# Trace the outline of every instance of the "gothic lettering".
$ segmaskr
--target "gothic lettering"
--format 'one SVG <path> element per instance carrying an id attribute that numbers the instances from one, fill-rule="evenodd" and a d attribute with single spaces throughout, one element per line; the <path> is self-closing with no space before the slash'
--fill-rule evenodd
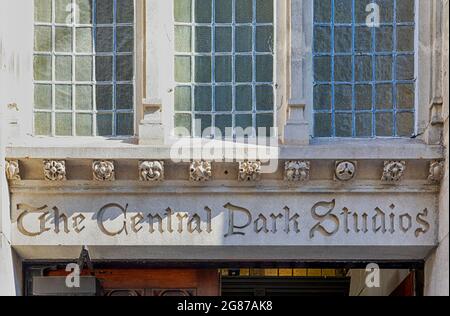
<path id="1" fill-rule="evenodd" d="M 237 241 L 241 238 L 253 235 L 266 235 L 287 234 L 291 238 L 302 238 L 300 223 L 307 229 L 306 234 L 311 240 L 319 235 L 330 238 L 338 234 L 353 236 L 363 235 L 392 236 L 403 234 L 417 238 L 428 233 L 431 229 L 429 209 L 425 208 L 422 212 L 405 211 L 393 204 L 366 209 L 351 208 L 344 205 L 339 206 L 334 198 L 330 201 L 319 201 L 312 206 L 309 214 L 304 214 L 303 205 L 286 206 L 275 209 L 256 210 L 230 203 L 218 208 L 204 206 L 199 210 L 175 210 L 169 207 L 164 210 L 147 210 L 133 209 L 127 204 L 109 203 L 96 210 L 84 210 L 74 213 L 69 210 L 65 213 L 60 206 L 54 206 L 50 208 L 46 205 L 40 207 L 36 207 L 25 204 L 17 204 L 17 229 L 20 234 L 29 237 L 37 237 L 44 235 L 80 234 L 88 230 L 91 235 L 93 228 L 98 229 L 100 233 L 109 237 L 126 236 L 132 234 L 163 234 L 168 237 L 172 234 L 213 234 L 217 225 L 219 231 L 224 230 L 222 238 L 233 238 Z M 87 213 L 93 213 L 94 222 L 88 220 Z"/>
<path id="2" fill-rule="evenodd" d="M 332 214 L 335 207 L 335 199 L 330 202 L 321 202 L 317 203 L 312 207 L 311 212 L 314 219 L 319 221 L 310 231 L 310 239 L 314 238 L 315 232 L 319 232 L 325 236 L 331 236 L 335 234 L 339 229 L 339 219 L 336 215 Z M 325 222 L 329 222 L 333 225 L 335 229 L 329 230 L 322 224 Z M 318 211 L 319 208 L 325 208 L 327 211 L 322 215 L 319 214 Z"/>
<path id="3" fill-rule="evenodd" d="M 418 237 L 422 234 L 426 234 L 429 230 L 430 229 L 430 225 L 428 221 L 425 219 L 428 215 L 428 209 L 424 209 L 423 212 L 419 213 L 416 218 L 417 223 L 422 226 L 420 228 L 416 229 L 415 234 L 416 237 Z"/>
<path id="4" fill-rule="evenodd" d="M 126 213 L 128 205 L 128 203 L 124 209 L 121 205 L 115 203 L 111 203 L 106 205 L 100 209 L 97 215 L 97 222 L 98 226 L 102 232 L 106 235 L 114 237 L 114 236 L 119 235 L 124 231 L 128 234 L 126 226 Z M 112 209 L 118 209 L 120 210 L 124 217 L 122 228 L 118 231 L 112 232 L 107 229 L 104 224 L 105 220 L 104 219 L 105 213 Z"/>
<path id="5" fill-rule="evenodd" d="M 241 231 L 237 231 L 237 230 L 241 230 L 247 227 L 251 224 L 252 218 L 250 211 L 244 208 L 233 205 L 229 203 L 224 206 L 224 208 L 228 209 L 228 231 L 225 237 L 227 237 L 235 235 L 245 235 L 245 233 Z M 236 225 L 235 222 L 235 216 L 238 212 L 239 213 L 243 216 L 240 217 L 244 217 L 246 218 L 245 223 L 244 225 Z"/>

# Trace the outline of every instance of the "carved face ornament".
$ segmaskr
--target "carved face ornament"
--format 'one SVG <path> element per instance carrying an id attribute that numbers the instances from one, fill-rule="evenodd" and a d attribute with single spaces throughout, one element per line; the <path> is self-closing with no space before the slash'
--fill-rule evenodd
<path id="1" fill-rule="evenodd" d="M 156 161 L 154 162 L 150 161 L 146 161 L 141 163 L 140 168 L 140 172 L 141 180 L 144 181 L 158 181 L 163 179 L 163 164 L 160 162 Z"/>

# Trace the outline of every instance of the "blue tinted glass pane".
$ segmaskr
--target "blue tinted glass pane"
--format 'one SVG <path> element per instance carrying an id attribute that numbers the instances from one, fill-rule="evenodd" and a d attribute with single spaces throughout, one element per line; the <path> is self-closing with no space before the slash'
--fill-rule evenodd
<path id="1" fill-rule="evenodd" d="M 313 99 L 314 123 L 314 136 L 319 137 L 409 137 L 414 129 L 415 79 L 415 0 L 314 0 L 313 63 L 314 82 Z M 379 13 L 380 26 L 370 27 L 367 22 L 372 23 L 378 20 L 369 18 L 375 13 Z"/>

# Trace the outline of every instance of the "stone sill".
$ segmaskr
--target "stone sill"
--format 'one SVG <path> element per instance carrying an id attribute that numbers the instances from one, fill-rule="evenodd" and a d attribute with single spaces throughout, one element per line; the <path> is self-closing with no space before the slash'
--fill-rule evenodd
<path id="1" fill-rule="evenodd" d="M 47 158 L 58 159 L 148 159 L 170 160 L 171 147 L 167 145 L 160 146 L 142 145 L 136 144 L 136 139 L 121 139 L 87 138 L 80 137 L 74 138 L 41 138 L 33 137 L 23 141 L 18 141 L 8 145 L 6 149 L 6 158 L 11 159 L 43 159 Z M 444 158 L 444 151 L 441 145 L 428 145 L 419 140 L 409 139 L 337 139 L 335 140 L 313 140 L 310 145 L 300 146 L 294 146 L 280 145 L 279 159 L 332 160 L 352 159 L 357 160 L 439 160 Z"/>

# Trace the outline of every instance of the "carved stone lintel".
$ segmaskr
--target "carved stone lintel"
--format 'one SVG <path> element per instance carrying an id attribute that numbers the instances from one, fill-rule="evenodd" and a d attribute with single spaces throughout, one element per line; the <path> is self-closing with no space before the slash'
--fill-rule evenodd
<path id="1" fill-rule="evenodd" d="M 384 167 L 383 172 L 382 181 L 386 183 L 395 183 L 399 182 L 403 178 L 406 168 L 406 162 L 404 161 L 385 161 L 384 163 Z"/>
<path id="2" fill-rule="evenodd" d="M 21 180 L 19 164 L 19 161 L 17 160 L 9 160 L 11 161 L 6 161 L 5 172 L 6 172 L 6 176 L 8 180 Z"/>
<path id="3" fill-rule="evenodd" d="M 261 162 L 259 161 L 245 161 L 239 163 L 239 178 L 238 180 L 242 182 L 256 182 L 261 180 Z"/>
<path id="4" fill-rule="evenodd" d="M 150 182 L 163 181 L 164 179 L 164 162 L 162 161 L 141 161 L 139 164 L 139 171 L 140 181 Z"/>
<path id="5" fill-rule="evenodd" d="M 66 164 L 64 160 L 44 160 L 43 164 L 45 180 L 50 181 L 63 181 L 67 180 L 66 175 Z"/>
<path id="6" fill-rule="evenodd" d="M 430 164 L 428 181 L 431 183 L 435 184 L 439 184 L 441 182 L 444 175 L 444 162 L 442 161 L 432 161 Z"/>
<path id="7" fill-rule="evenodd" d="M 115 181 L 115 169 L 114 162 L 112 161 L 103 160 L 99 161 L 94 161 L 92 165 L 93 178 L 95 181 L 99 181 L 103 182 L 108 181 Z"/>
<path id="8" fill-rule="evenodd" d="M 201 182 L 210 181 L 212 176 L 212 168 L 211 163 L 203 160 L 199 161 L 194 161 L 191 163 L 190 170 L 190 181 L 197 182 Z"/>
<path id="9" fill-rule="evenodd" d="M 355 177 L 357 168 L 357 163 L 354 161 L 337 161 L 335 164 L 335 180 L 342 181 L 349 181 L 351 180 Z"/>
<path id="10" fill-rule="evenodd" d="M 285 163 L 285 181 L 292 182 L 305 182 L 309 180 L 310 178 L 310 162 L 308 161 L 289 161 Z"/>

